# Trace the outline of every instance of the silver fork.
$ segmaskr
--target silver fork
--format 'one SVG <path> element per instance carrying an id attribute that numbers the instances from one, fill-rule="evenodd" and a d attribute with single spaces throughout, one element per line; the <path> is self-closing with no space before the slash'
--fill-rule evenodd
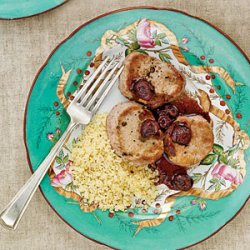
<path id="1" fill-rule="evenodd" d="M 100 65 L 84 84 L 68 107 L 67 112 L 71 118 L 68 126 L 66 130 L 47 156 L 42 162 L 34 173 L 0 214 L 0 222 L 6 229 L 16 229 L 16 228 L 26 209 L 30 201 L 43 178 L 47 172 L 55 157 L 70 134 L 75 127 L 80 124 L 87 125 L 91 120 L 94 115 L 109 92 L 123 70 L 123 66 L 119 68 L 119 62 L 115 64 L 113 68 L 111 69 L 112 64 L 114 64 L 114 59 L 108 63 L 109 58 L 107 57 Z"/>

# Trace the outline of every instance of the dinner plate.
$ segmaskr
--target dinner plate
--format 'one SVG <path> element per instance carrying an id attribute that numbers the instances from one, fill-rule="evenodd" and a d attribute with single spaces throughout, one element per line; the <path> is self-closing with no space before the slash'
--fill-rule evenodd
<path id="1" fill-rule="evenodd" d="M 108 211 L 103 211 L 81 203 L 81 198 L 74 186 L 69 172 L 71 147 L 76 141 L 83 128 L 79 127 L 74 131 L 58 155 L 41 184 L 42 194 L 53 209 L 68 225 L 83 235 L 100 243 L 119 249 L 177 249 L 194 245 L 214 234 L 233 218 L 238 213 L 249 198 L 250 183 L 249 170 L 249 118 L 250 114 L 248 94 L 250 90 L 248 81 L 250 74 L 249 59 L 231 39 L 220 30 L 205 21 L 177 10 L 144 7 L 117 10 L 98 17 L 82 25 L 56 47 L 35 77 L 26 106 L 24 131 L 26 148 L 31 171 L 35 170 L 65 129 L 70 119 L 65 110 L 83 80 L 87 79 L 93 70 L 107 54 L 122 61 L 127 54 L 136 51 L 156 57 L 163 61 L 172 63 L 184 76 L 187 83 L 186 90 L 210 113 L 214 126 L 215 143 L 212 151 L 197 168 L 189 172 L 195 183 L 191 191 L 184 193 L 173 192 L 161 186 L 159 198 L 146 212 L 133 207 L 124 213 L 118 212 L 111 218 Z M 107 112 L 117 103 L 125 99 L 115 86 L 101 107 L 99 112 Z M 142 41 L 137 33 L 144 34 Z"/>
<path id="2" fill-rule="evenodd" d="M 18 19 L 32 16 L 43 13 L 47 11 L 55 8 L 61 5 L 67 1 L 68 0 L 45 0 L 41 1 L 37 0 L 21 0 L 23 1 L 17 0 L 0 0 L 0 19 Z"/>

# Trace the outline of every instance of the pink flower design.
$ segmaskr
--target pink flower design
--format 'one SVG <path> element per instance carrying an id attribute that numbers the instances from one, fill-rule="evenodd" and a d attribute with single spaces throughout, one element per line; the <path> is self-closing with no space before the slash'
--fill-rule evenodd
<path id="1" fill-rule="evenodd" d="M 56 130 L 57 135 L 58 134 L 62 133 L 61 132 L 61 131 L 58 127 Z"/>
<path id="2" fill-rule="evenodd" d="M 191 205 L 196 205 L 196 203 L 197 203 L 195 199 L 191 201 Z"/>
<path id="3" fill-rule="evenodd" d="M 186 47 L 183 47 L 183 50 L 187 52 L 190 50 Z"/>
<path id="4" fill-rule="evenodd" d="M 48 133 L 47 136 L 48 139 L 51 140 L 53 139 L 54 135 L 53 133 Z"/>
<path id="5" fill-rule="evenodd" d="M 151 37 L 150 24 L 147 20 L 147 19 L 143 18 L 139 23 L 137 27 L 137 31 L 136 34 L 137 40 L 139 45 L 145 48 L 153 48 L 155 46 L 155 42 L 154 41 Z"/>
<path id="6" fill-rule="evenodd" d="M 231 167 L 231 166 L 219 163 L 217 163 L 214 167 L 211 174 L 212 174 L 213 177 L 218 178 L 222 178 L 229 181 L 234 184 L 241 184 L 243 181 L 243 179 L 240 173 L 236 169 Z"/>
<path id="7" fill-rule="evenodd" d="M 69 170 L 69 167 L 72 166 L 73 162 L 74 161 L 68 160 L 68 163 L 66 165 L 66 169 Z"/>
<path id="8" fill-rule="evenodd" d="M 187 44 L 189 40 L 187 37 L 183 37 L 185 38 L 181 38 L 183 39 L 181 40 L 183 44 Z"/>
<path id="9" fill-rule="evenodd" d="M 72 182 L 72 176 L 69 171 L 69 166 L 66 166 L 66 169 L 64 169 L 52 179 L 51 184 L 52 186 L 56 187 L 60 187 L 65 186 L 71 182 Z"/>
<path id="10" fill-rule="evenodd" d="M 201 210 L 205 210 L 206 208 L 206 202 L 205 201 L 201 201 L 200 204 L 200 208 Z"/>

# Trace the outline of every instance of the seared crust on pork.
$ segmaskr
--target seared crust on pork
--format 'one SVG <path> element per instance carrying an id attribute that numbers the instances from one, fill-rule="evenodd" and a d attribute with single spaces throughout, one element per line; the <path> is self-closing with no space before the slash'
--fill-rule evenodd
<path id="1" fill-rule="evenodd" d="M 124 62 L 125 67 L 120 77 L 119 88 L 123 95 L 131 100 L 135 100 L 142 103 L 151 108 L 156 108 L 168 102 L 172 101 L 180 95 L 184 89 L 185 83 L 184 77 L 181 74 L 172 64 L 160 61 L 160 60 L 138 52 L 133 52 L 127 56 Z M 140 78 L 144 79 L 149 82 L 151 86 L 154 93 L 153 97 L 148 100 L 143 99 L 139 98 L 135 94 L 132 89 L 134 81 Z"/>
<path id="2" fill-rule="evenodd" d="M 115 105 L 108 115 L 107 120 L 107 132 L 111 145 L 115 152 L 125 160 L 130 162 L 135 165 L 149 164 L 154 162 L 161 157 L 164 149 L 162 137 L 162 133 L 163 132 L 159 131 L 159 135 L 147 138 L 143 138 L 141 134 L 141 126 L 144 121 L 148 119 L 154 120 L 152 113 L 140 104 L 133 102 L 127 102 Z"/>
<path id="3" fill-rule="evenodd" d="M 181 123 L 186 124 L 189 129 L 190 127 L 191 133 L 191 139 L 188 145 L 182 145 L 172 141 L 171 135 L 167 131 L 164 139 L 165 151 L 167 154 L 169 159 L 175 164 L 184 167 L 188 168 L 193 166 L 197 164 L 209 154 L 213 147 L 214 139 L 212 127 L 205 118 L 199 115 L 193 115 L 189 116 L 179 116 L 175 122 L 176 123 Z"/>

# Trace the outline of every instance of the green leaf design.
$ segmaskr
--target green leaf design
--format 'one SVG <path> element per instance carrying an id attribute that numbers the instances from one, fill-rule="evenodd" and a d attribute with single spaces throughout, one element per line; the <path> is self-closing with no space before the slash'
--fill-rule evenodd
<path id="1" fill-rule="evenodd" d="M 239 160 L 237 159 L 235 159 L 231 157 L 227 162 L 229 162 L 227 164 L 234 168 L 238 168 L 237 167 L 239 164 Z"/>
<path id="2" fill-rule="evenodd" d="M 157 37 L 157 30 L 155 30 L 154 32 L 153 30 L 152 37 L 153 39 Z"/>
<path id="3" fill-rule="evenodd" d="M 216 178 L 212 178 L 212 179 L 208 181 L 213 184 L 217 184 L 219 181 L 220 180 Z"/>
<path id="4" fill-rule="evenodd" d="M 73 138 L 72 142 L 72 146 L 76 144 L 77 142 L 75 138 Z"/>
<path id="5" fill-rule="evenodd" d="M 63 164 L 61 164 L 55 167 L 58 169 L 61 170 L 65 167 Z"/>
<path id="6" fill-rule="evenodd" d="M 129 48 L 132 50 L 137 50 L 141 47 L 140 46 L 137 42 L 133 42 L 135 43 L 130 44 Z"/>
<path id="7" fill-rule="evenodd" d="M 110 41 L 112 40 L 107 38 L 106 41 L 106 43 L 107 45 L 111 43 Z"/>
<path id="8" fill-rule="evenodd" d="M 221 189 L 221 185 L 219 181 L 218 183 L 215 184 L 215 190 L 216 192 L 220 190 Z"/>
<path id="9" fill-rule="evenodd" d="M 216 160 L 217 156 L 214 154 L 210 154 L 206 156 L 201 162 L 202 165 L 211 165 Z"/>
<path id="10" fill-rule="evenodd" d="M 163 54 L 159 53 L 159 57 L 161 61 L 165 61 Z"/>
<path id="11" fill-rule="evenodd" d="M 56 134 L 53 139 L 54 139 L 55 143 L 56 142 L 60 139 L 60 134 Z"/>
<path id="12" fill-rule="evenodd" d="M 59 153 L 59 157 L 62 158 L 64 157 L 64 153 L 62 149 Z"/>
<path id="13" fill-rule="evenodd" d="M 68 162 L 69 158 L 69 156 L 67 154 L 65 157 L 64 155 L 63 162 L 65 164 Z"/>
<path id="14" fill-rule="evenodd" d="M 128 33 L 129 40 L 130 39 L 132 41 L 136 41 L 137 40 L 136 37 L 136 30 L 134 29 L 132 30 Z"/>
<path id="15" fill-rule="evenodd" d="M 130 43 L 124 39 L 120 37 L 119 37 L 115 39 L 117 40 L 116 41 L 118 44 L 127 45 Z"/>
<path id="16" fill-rule="evenodd" d="M 168 60 L 172 58 L 167 54 L 159 53 L 159 57 L 161 61 L 168 62 L 170 61 Z"/>
<path id="17" fill-rule="evenodd" d="M 226 184 L 224 179 L 212 178 L 209 182 L 213 184 L 208 188 L 208 190 L 212 190 L 214 187 L 215 191 L 217 191 L 221 190 L 221 185 L 226 186 Z"/>
<path id="18" fill-rule="evenodd" d="M 56 156 L 55 161 L 56 159 L 56 163 L 61 164 L 63 163 L 62 159 L 60 157 Z"/>
<path id="19" fill-rule="evenodd" d="M 220 179 L 220 184 L 226 187 L 226 183 L 224 179 Z"/>
<path id="20" fill-rule="evenodd" d="M 162 39 L 166 37 L 166 34 L 164 33 L 159 33 L 157 36 L 158 39 Z"/>
<path id="21" fill-rule="evenodd" d="M 236 152 L 238 151 L 239 145 L 237 145 L 228 150 L 228 155 L 231 156 Z"/>
<path id="22" fill-rule="evenodd" d="M 141 49 L 137 49 L 136 51 L 141 53 L 144 54 L 148 55 L 148 54 L 145 50 Z"/>
<path id="23" fill-rule="evenodd" d="M 164 57 L 167 59 L 172 59 L 170 55 L 166 54 L 164 54 Z"/>
<path id="24" fill-rule="evenodd" d="M 206 190 L 211 191 L 214 189 L 214 185 L 210 185 L 208 189 Z"/>
<path id="25" fill-rule="evenodd" d="M 158 38 L 156 41 L 155 39 L 155 44 L 159 46 L 161 46 L 161 42 Z"/>
<path id="26" fill-rule="evenodd" d="M 182 214 L 178 215 L 178 217 L 186 220 L 188 224 L 197 223 L 207 220 L 208 220 L 212 217 L 218 214 L 219 213 L 221 212 L 219 211 L 214 211 L 216 212 L 211 212 L 196 214 L 190 214 L 186 215 L 186 216 Z"/>
<path id="27" fill-rule="evenodd" d="M 194 173 L 192 177 L 193 180 L 195 184 L 199 182 L 201 180 L 202 176 L 202 174 L 200 173 Z"/>
<path id="28" fill-rule="evenodd" d="M 218 155 L 221 155 L 219 154 L 223 153 L 224 150 L 222 146 L 218 144 L 214 144 L 213 147 L 213 152 Z"/>
<path id="29" fill-rule="evenodd" d="M 73 183 L 73 181 L 71 182 L 65 186 L 65 189 L 70 191 L 74 190 Z"/>
<path id="30" fill-rule="evenodd" d="M 126 56 L 133 52 L 134 51 L 130 49 L 126 49 L 125 52 L 125 56 Z"/>
<path id="31" fill-rule="evenodd" d="M 219 157 L 219 162 L 221 163 L 228 164 L 228 159 L 226 154 L 221 154 Z"/>

